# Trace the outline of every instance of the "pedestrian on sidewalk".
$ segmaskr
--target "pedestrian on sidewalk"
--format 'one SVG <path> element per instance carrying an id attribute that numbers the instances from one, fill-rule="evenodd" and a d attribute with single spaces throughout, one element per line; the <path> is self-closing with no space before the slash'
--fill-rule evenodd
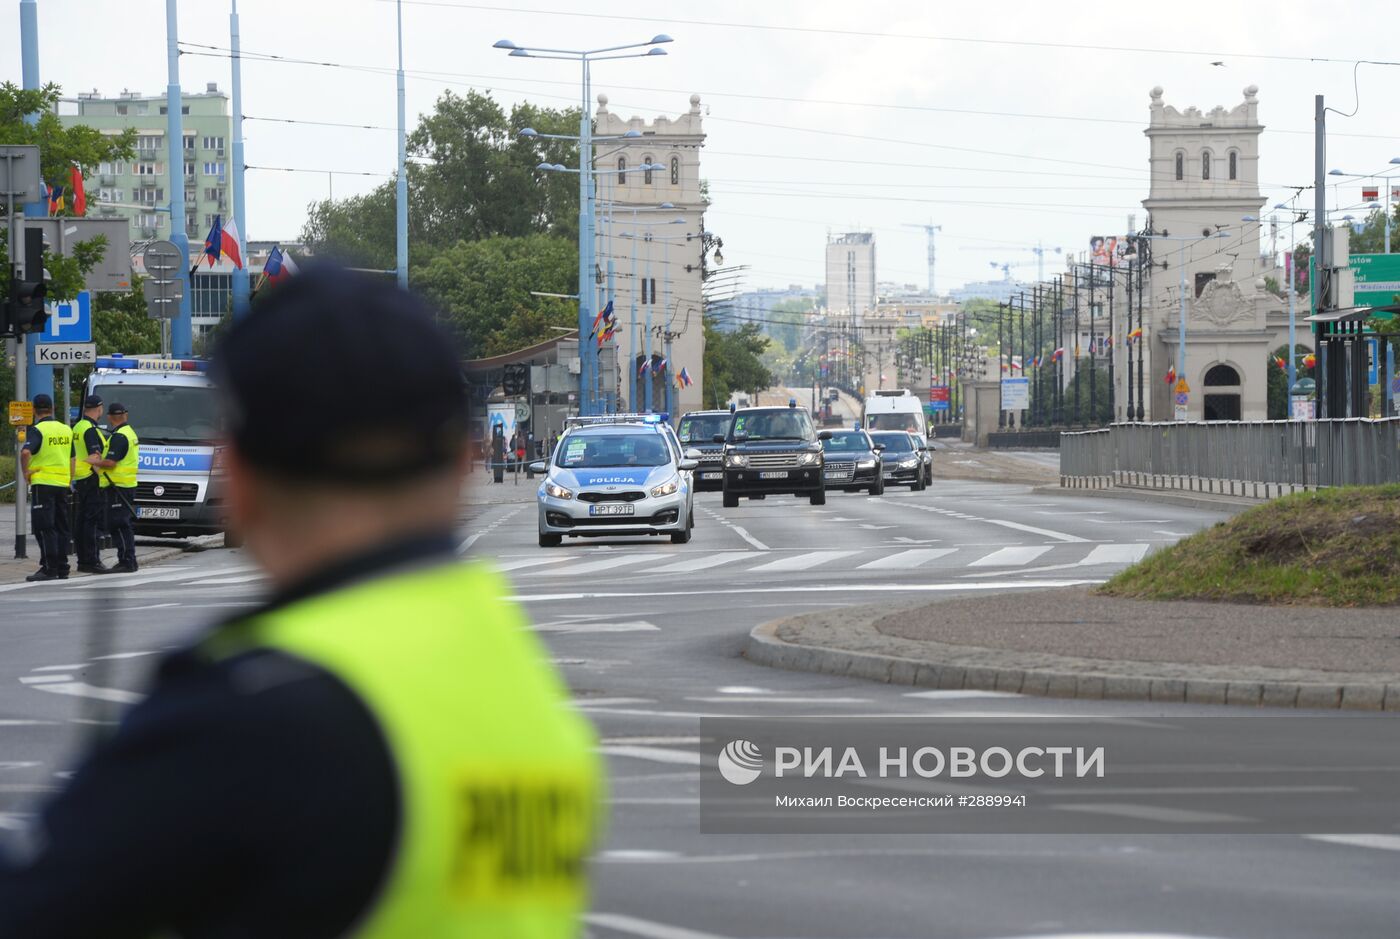
<path id="1" fill-rule="evenodd" d="M 68 578 L 70 570 L 68 557 L 73 431 L 66 424 L 54 419 L 52 397 L 47 394 L 39 394 L 33 397 L 34 425 L 27 429 L 24 447 L 20 455 L 21 471 L 30 487 L 32 531 L 40 549 L 40 569 L 25 579 L 31 582 Z"/>
<path id="2" fill-rule="evenodd" d="M 88 573 L 106 573 L 100 557 L 100 540 L 105 527 L 107 493 L 103 492 L 106 483 L 89 458 L 93 456 L 101 457 L 107 449 L 107 439 L 97 422 L 101 419 L 103 400 L 98 395 L 90 395 L 84 401 L 81 419 L 74 425 L 72 446 L 73 487 L 77 502 L 76 522 L 74 536 L 78 571 Z"/>
<path id="3" fill-rule="evenodd" d="M 227 404 L 226 490 L 230 523 L 273 586 L 267 603 L 239 613 L 162 662 L 151 689 L 45 812 L 37 855 L 21 867 L 0 866 L 0 939 L 163 935 L 383 939 L 479 936 L 495 939 L 563 939 L 579 935 L 586 902 L 586 862 L 597 836 L 602 766 L 588 722 L 568 707 L 569 693 L 500 578 L 458 558 L 455 526 L 466 465 L 467 393 L 452 341 L 420 301 L 387 281 L 342 270 L 311 268 L 270 289 L 231 329 L 212 358 L 216 383 Z M 344 374 L 374 375 L 376 391 L 355 400 L 359 434 L 334 421 L 288 419 L 289 404 L 312 416 L 344 408 Z"/>
<path id="4" fill-rule="evenodd" d="M 134 499 L 137 483 L 137 472 L 139 461 L 139 438 L 129 422 L 128 410 L 119 402 L 112 402 L 106 409 L 111 430 L 105 451 L 102 455 L 89 454 L 87 460 L 107 482 L 106 493 L 107 527 L 119 554 L 117 563 L 103 573 L 130 573 L 138 570 L 135 548 L 134 529 Z"/>

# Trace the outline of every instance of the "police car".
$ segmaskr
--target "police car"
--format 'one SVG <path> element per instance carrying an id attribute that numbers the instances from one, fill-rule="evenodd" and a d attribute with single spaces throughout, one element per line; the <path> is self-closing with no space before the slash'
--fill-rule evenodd
<path id="1" fill-rule="evenodd" d="M 99 357 L 86 383 L 86 395 L 99 395 L 105 403 L 119 402 L 126 406 L 140 442 L 137 486 L 134 494 L 135 532 L 148 535 L 187 536 L 223 531 L 225 520 L 223 475 L 217 439 L 220 431 L 215 390 L 203 360 L 111 355 Z"/>
<path id="2" fill-rule="evenodd" d="M 545 477 L 538 490 L 538 530 L 540 547 L 560 546 L 564 537 L 589 537 L 669 534 L 672 544 L 688 543 L 693 529 L 693 472 L 698 466 L 696 451 L 683 451 L 664 415 L 613 415 L 600 418 L 570 419 L 549 461 L 531 463 L 530 471 Z"/>

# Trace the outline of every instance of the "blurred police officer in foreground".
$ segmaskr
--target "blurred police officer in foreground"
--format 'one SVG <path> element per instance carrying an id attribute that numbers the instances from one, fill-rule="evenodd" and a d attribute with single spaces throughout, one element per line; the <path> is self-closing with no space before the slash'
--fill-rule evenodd
<path id="1" fill-rule="evenodd" d="M 0 872 L 0 937 L 256 937 L 412 939 L 575 936 L 585 900 L 584 862 L 594 839 L 601 776 L 590 729 L 567 705 L 567 693 L 496 576 L 457 559 L 454 523 L 466 460 L 467 395 L 453 345 L 418 302 L 386 282 L 338 270 L 311 269 L 272 289 L 231 331 L 215 358 L 215 379 L 228 400 L 228 508 L 248 551 L 271 578 L 273 595 L 265 605 L 224 623 L 161 665 L 151 693 L 90 758 L 44 815 L 39 852 L 27 865 Z M 349 383 L 359 388 L 356 430 L 316 417 L 341 410 Z"/>
<path id="2" fill-rule="evenodd" d="M 119 402 L 112 402 L 107 408 L 110 431 L 105 449 L 101 455 L 89 455 L 85 458 L 101 477 L 106 495 L 106 524 L 118 553 L 118 563 L 111 567 L 103 569 L 102 573 L 130 573 L 138 570 L 135 548 L 134 528 L 135 508 L 133 500 L 136 492 L 139 457 L 139 439 L 128 420 L 128 410 Z"/>
<path id="3" fill-rule="evenodd" d="M 90 395 L 84 401 L 81 419 L 73 426 L 73 488 L 77 501 L 76 521 L 74 535 L 78 572 L 105 573 L 100 557 L 100 536 L 105 527 L 106 505 L 105 482 L 89 457 L 103 457 L 107 448 L 107 437 L 97 422 L 101 419 L 103 402 L 100 396 Z"/>
<path id="4" fill-rule="evenodd" d="M 69 576 L 68 547 L 70 538 L 69 523 L 69 500 L 72 471 L 72 429 L 53 417 L 53 402 L 48 394 L 39 394 L 33 397 L 34 424 L 28 429 L 20 456 L 21 470 L 30 486 L 31 526 L 40 551 L 40 570 L 25 578 L 29 581 L 65 579 Z"/>

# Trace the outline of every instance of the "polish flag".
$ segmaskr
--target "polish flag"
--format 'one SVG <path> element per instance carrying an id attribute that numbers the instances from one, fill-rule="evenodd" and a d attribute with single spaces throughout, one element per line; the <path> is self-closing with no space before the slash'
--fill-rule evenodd
<path id="1" fill-rule="evenodd" d="M 244 265 L 241 255 L 241 239 L 235 220 L 230 218 L 226 225 L 222 227 L 222 232 L 220 250 L 223 255 L 228 257 L 237 269 L 243 269 Z"/>

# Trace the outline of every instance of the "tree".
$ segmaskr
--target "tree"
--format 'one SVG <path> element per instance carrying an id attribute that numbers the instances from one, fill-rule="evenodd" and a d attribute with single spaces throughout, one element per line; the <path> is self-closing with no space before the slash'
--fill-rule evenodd
<path id="1" fill-rule="evenodd" d="M 808 318 L 813 311 L 813 306 L 810 301 L 799 299 L 791 299 L 780 302 L 766 311 L 767 333 L 783 348 L 790 358 L 799 347 Z"/>
<path id="2" fill-rule="evenodd" d="M 707 318 L 704 324 L 705 349 L 703 370 L 705 391 L 718 408 L 735 392 L 757 391 L 773 385 L 773 376 L 760 359 L 771 341 L 763 335 L 758 324 L 747 323 L 731 333 L 718 330 Z"/>
<path id="3" fill-rule="evenodd" d="M 1280 364 L 1280 358 L 1286 363 L 1288 354 L 1288 346 L 1284 344 L 1269 354 L 1266 374 L 1267 382 L 1267 417 L 1271 420 L 1286 419 L 1289 415 L 1289 389 L 1286 364 Z M 1303 357 L 1311 350 L 1301 345 L 1295 345 L 1295 361 L 1297 378 L 1315 378 L 1314 369 L 1303 367 Z"/>
<path id="4" fill-rule="evenodd" d="M 578 110 L 552 110 L 525 103 L 514 106 L 508 115 L 490 95 L 471 91 L 465 96 L 445 92 L 408 138 L 408 151 L 413 160 L 408 167 L 410 264 L 428 263 L 435 254 L 463 240 L 475 240 L 500 235 L 515 237 L 542 234 L 577 239 L 578 176 L 537 170 L 540 162 L 577 167 L 577 145 L 571 141 L 546 139 L 545 134 L 575 134 L 578 126 Z M 395 181 L 391 180 L 362 196 L 311 203 L 301 237 L 316 254 L 331 256 L 353 265 L 387 269 L 394 267 L 396 239 Z M 532 127 L 540 136 L 520 138 L 518 131 Z"/>
<path id="5" fill-rule="evenodd" d="M 575 327 L 578 306 L 572 301 L 531 295 L 531 291 L 566 293 L 576 292 L 577 258 L 575 246 L 565 239 L 542 234 L 519 237 L 495 236 L 476 241 L 460 241 L 411 269 L 411 282 L 446 318 L 447 323 L 460 335 L 467 357 L 490 356 L 528 346 L 560 335 L 549 327 Z"/>

